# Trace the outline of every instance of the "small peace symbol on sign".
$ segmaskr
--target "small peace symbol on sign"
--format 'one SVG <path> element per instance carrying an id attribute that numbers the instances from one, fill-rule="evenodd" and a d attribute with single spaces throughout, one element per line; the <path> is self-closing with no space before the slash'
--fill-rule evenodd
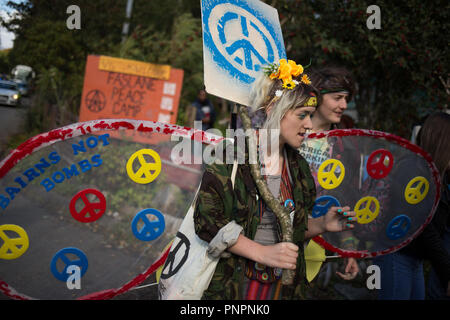
<path id="1" fill-rule="evenodd" d="M 187 261 L 190 249 L 190 242 L 188 238 L 182 233 L 178 232 L 176 236 L 179 240 L 175 246 L 172 243 L 172 248 L 168 255 L 162 272 L 160 277 L 163 279 L 167 279 L 175 275 L 178 271 L 184 264 Z M 181 258 L 177 264 L 175 264 L 177 259 L 177 254 L 180 250 L 182 253 Z M 175 243 L 176 239 L 174 242 Z"/>
<path id="2" fill-rule="evenodd" d="M 88 109 L 92 112 L 98 113 L 104 109 L 106 105 L 106 99 L 104 93 L 99 90 L 92 90 L 86 95 L 85 100 L 85 102 Z"/>
<path id="3" fill-rule="evenodd" d="M 396 240 L 405 236 L 409 230 L 411 226 L 411 220 L 408 216 L 404 215 L 400 215 L 398 216 L 397 216 L 393 219 L 391 221 L 388 225 L 386 231 L 386 235 L 392 240 Z"/>
<path id="4" fill-rule="evenodd" d="M 328 159 L 321 164 L 318 170 L 318 174 L 317 175 L 319 183 L 324 189 L 333 189 L 339 186 L 343 180 L 345 175 L 345 169 L 341 161 L 334 159 Z M 328 171 L 325 170 L 331 165 L 331 169 Z"/>
<path id="5" fill-rule="evenodd" d="M 135 217 L 134 217 L 131 224 L 132 232 L 139 240 L 144 241 L 150 241 L 155 239 L 159 237 L 163 232 L 165 228 L 165 222 L 164 217 L 158 210 L 151 208 L 140 211 Z M 148 215 L 156 217 L 156 220 L 149 220 Z M 138 223 L 142 221 L 143 225 L 139 230 Z"/>
<path id="6" fill-rule="evenodd" d="M 142 184 L 146 184 L 152 182 L 160 174 L 161 170 L 161 161 L 160 157 L 158 153 L 151 149 L 141 149 L 132 155 L 127 162 L 126 167 L 127 173 L 131 180 L 137 183 Z M 135 172 L 133 169 L 133 164 L 137 158 L 140 168 Z M 149 156 L 152 160 L 148 163 L 144 156 L 145 155 Z"/>
<path id="7" fill-rule="evenodd" d="M 332 206 L 338 207 L 342 207 L 341 206 L 339 202 L 335 197 L 329 196 L 325 195 L 327 196 L 322 196 L 316 199 L 315 202 L 314 206 L 312 210 L 312 217 L 315 218 L 325 215 Z"/>
<path id="8" fill-rule="evenodd" d="M 375 219 L 378 215 L 380 210 L 380 205 L 377 199 L 373 197 L 369 196 L 361 198 L 357 203 L 356 203 L 354 211 L 356 212 L 357 222 L 361 224 L 365 224 L 369 223 Z M 372 208 L 373 206 L 374 204 L 374 208 Z"/>
<path id="9" fill-rule="evenodd" d="M 83 223 L 92 222 L 97 220 L 103 215 L 106 210 L 106 200 L 104 195 L 98 190 L 89 188 L 79 192 L 74 196 L 70 202 L 69 206 L 69 210 L 73 218 Z M 77 212 L 76 203 L 80 198 L 84 204 L 84 208 Z M 93 194 L 100 202 L 90 202 L 86 195 Z"/>
<path id="10" fill-rule="evenodd" d="M 390 172 L 392 168 L 394 163 L 394 159 L 392 153 L 384 149 L 380 149 L 375 151 L 369 156 L 366 167 L 368 173 L 372 178 L 377 179 L 381 179 L 387 176 Z"/>
<path id="11" fill-rule="evenodd" d="M 27 234 L 25 230 L 19 226 L 10 224 L 0 225 L 0 239 L 3 240 L 3 244 L 0 248 L 0 259 L 10 260 L 19 258 L 21 256 L 26 252 L 29 246 L 29 239 Z M 4 231 L 17 233 L 18 237 L 13 238 L 8 236 Z"/>
<path id="12" fill-rule="evenodd" d="M 425 198 L 428 193 L 429 189 L 429 183 L 427 179 L 421 176 L 416 176 L 418 177 L 413 178 L 407 185 L 404 192 L 405 200 L 410 204 L 416 204 L 420 202 Z"/>
<path id="13" fill-rule="evenodd" d="M 50 266 L 51 271 L 55 278 L 61 281 L 66 282 L 70 275 L 67 271 L 68 267 L 72 265 L 79 266 L 81 271 L 80 274 L 81 278 L 85 274 L 88 268 L 88 260 L 86 256 L 80 249 L 72 247 L 68 247 L 63 249 L 62 249 L 55 254 L 51 261 Z M 57 265 L 59 260 L 61 260 L 64 266 L 62 271 L 59 271 Z M 68 257 L 68 255 L 73 255 L 77 257 L 73 260 Z"/>

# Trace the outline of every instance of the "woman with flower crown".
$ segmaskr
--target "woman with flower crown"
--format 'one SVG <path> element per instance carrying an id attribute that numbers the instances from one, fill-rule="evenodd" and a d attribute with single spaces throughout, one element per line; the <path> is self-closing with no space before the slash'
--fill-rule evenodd
<path id="1" fill-rule="evenodd" d="M 203 295 L 203 299 L 242 299 L 255 300 L 278 299 L 304 299 L 307 286 L 305 271 L 304 241 L 324 232 L 339 232 L 353 228 L 356 213 L 349 211 L 350 207 L 331 207 L 327 214 L 317 219 L 307 219 L 312 209 L 316 194 L 314 181 L 307 162 L 297 151 L 303 141 L 306 131 L 312 128 L 311 117 L 316 108 L 318 95 L 301 65 L 297 65 L 294 61 L 282 59 L 279 63 L 270 65 L 255 83 L 250 96 L 252 111 L 262 110 L 265 118 L 262 128 L 269 131 L 270 136 L 264 159 L 259 160 L 264 179 L 272 195 L 282 205 L 287 203 L 291 205 L 292 242 L 283 242 L 280 227 L 280 221 L 263 198 L 252 175 L 248 152 L 245 155 L 245 163 L 238 165 L 233 185 L 231 179 L 233 164 L 215 164 L 207 165 L 201 183 L 194 214 L 195 231 L 199 237 L 209 243 L 208 254 L 220 258 L 209 286 Z M 295 274 L 292 284 L 283 285 L 281 279 L 282 269 L 293 270 Z M 263 144 L 258 142 L 258 146 L 263 148 Z M 344 218 L 343 212 L 348 212 Z"/>

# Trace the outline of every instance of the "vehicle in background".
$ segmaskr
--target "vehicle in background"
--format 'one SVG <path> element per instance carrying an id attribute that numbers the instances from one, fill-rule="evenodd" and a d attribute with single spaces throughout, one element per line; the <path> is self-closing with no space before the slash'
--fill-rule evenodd
<path id="1" fill-rule="evenodd" d="M 24 96 L 28 96 L 32 88 L 33 82 L 34 77 L 35 79 L 35 74 L 34 70 L 30 67 L 25 65 L 17 65 L 11 70 L 11 74 L 10 79 L 18 84 L 19 90 L 21 95 Z"/>
<path id="2" fill-rule="evenodd" d="M 14 80 L 14 81 L 17 85 L 21 96 L 28 96 L 29 90 L 28 84 L 27 83 L 20 80 Z"/>
<path id="3" fill-rule="evenodd" d="M 17 106 L 19 104 L 20 98 L 20 93 L 19 89 L 18 84 L 12 81 L 0 80 L 0 104 L 13 106 Z"/>
<path id="4" fill-rule="evenodd" d="M 35 73 L 31 67 L 24 65 L 16 65 L 11 71 L 12 80 L 15 81 L 20 81 L 25 83 L 29 83 L 35 77 Z"/>

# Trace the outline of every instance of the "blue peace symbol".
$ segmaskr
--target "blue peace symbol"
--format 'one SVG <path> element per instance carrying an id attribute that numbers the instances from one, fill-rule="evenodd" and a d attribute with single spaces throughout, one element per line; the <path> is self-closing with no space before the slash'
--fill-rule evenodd
<path id="1" fill-rule="evenodd" d="M 335 206 L 339 207 L 341 206 L 338 200 L 335 198 L 331 196 L 321 196 L 315 200 L 315 202 L 314 206 L 312 210 L 312 216 L 313 218 L 317 218 L 326 214 L 330 208 L 330 207 Z"/>
<path id="2" fill-rule="evenodd" d="M 387 237 L 391 239 L 392 240 L 396 240 L 400 238 L 404 237 L 409 230 L 411 226 L 411 220 L 408 216 L 404 215 L 399 215 L 397 216 L 391 220 L 387 227 L 386 232 Z"/>
<path id="3" fill-rule="evenodd" d="M 226 52 L 231 56 L 239 49 L 243 49 L 244 57 L 244 61 L 239 57 L 235 57 L 234 60 L 242 66 L 245 60 L 245 65 L 246 69 L 251 70 L 259 71 L 261 66 L 262 65 L 270 63 L 274 61 L 274 52 L 269 40 L 263 32 L 252 21 L 248 22 L 246 17 L 240 16 L 236 13 L 232 12 L 227 12 L 221 18 L 217 27 L 221 44 L 225 46 L 227 41 L 226 39 L 225 28 L 227 23 L 232 20 L 239 19 L 240 21 L 242 33 L 245 38 L 249 36 L 248 28 L 249 26 L 256 30 L 261 36 L 265 44 L 268 53 L 267 60 L 259 53 L 247 39 L 241 39 L 234 42 L 229 46 L 225 48 Z M 252 54 L 256 57 L 260 64 L 253 64 L 252 58 Z"/>
<path id="4" fill-rule="evenodd" d="M 277 37 L 277 33 L 270 22 L 264 17 L 264 13 L 257 10 L 254 6 L 250 6 L 247 1 L 237 0 L 220 0 L 218 1 L 202 1 L 202 9 L 203 39 L 205 47 L 210 51 L 214 61 L 218 66 L 226 71 L 233 77 L 245 83 L 250 84 L 255 81 L 255 78 L 240 70 L 233 66 L 228 59 L 232 59 L 247 70 L 251 70 L 258 71 L 262 65 L 274 62 L 275 57 L 274 50 L 268 38 L 254 22 L 249 20 L 243 16 L 231 11 L 225 12 L 217 24 L 217 32 L 221 43 L 215 43 L 208 23 L 213 9 L 217 6 L 223 4 L 232 5 L 245 10 L 263 25 L 270 35 L 274 42 L 280 59 L 286 57 L 283 40 Z M 236 41 L 227 47 L 225 47 L 227 43 L 225 25 L 232 20 L 238 20 L 241 26 L 242 39 Z M 246 38 L 249 36 L 249 29 L 253 29 L 260 35 L 264 42 L 267 49 L 267 56 L 262 56 Z M 242 49 L 244 56 L 244 60 L 238 57 L 232 57 L 235 51 Z M 222 45 L 229 56 L 225 58 L 216 45 Z M 257 62 L 253 63 L 252 55 L 256 57 Z"/>
<path id="5" fill-rule="evenodd" d="M 72 247 L 68 247 L 58 251 L 54 256 L 51 261 L 50 266 L 51 271 L 55 278 L 61 281 L 66 282 L 70 274 L 67 273 L 67 268 L 72 265 L 76 265 L 76 266 L 80 267 L 80 276 L 82 277 L 86 272 L 88 268 L 88 260 L 85 254 L 80 249 Z M 57 263 L 60 258 L 64 264 L 64 269 L 60 272 L 57 267 Z M 78 259 L 72 260 L 67 257 L 67 254 L 77 255 Z"/>
<path id="6" fill-rule="evenodd" d="M 289 204 L 291 204 L 291 207 L 292 209 L 295 208 L 295 205 L 292 199 L 287 199 L 286 201 L 285 199 L 284 206 L 287 207 L 288 207 Z"/>
<path id="7" fill-rule="evenodd" d="M 155 239 L 159 237 L 163 232 L 165 228 L 165 223 L 164 216 L 157 210 L 152 208 L 148 208 L 141 211 L 134 217 L 131 224 L 132 232 L 139 240 L 144 241 L 150 241 Z M 151 215 L 155 216 L 158 220 L 150 221 L 146 215 Z M 143 220 L 144 226 L 138 231 L 138 222 Z"/>

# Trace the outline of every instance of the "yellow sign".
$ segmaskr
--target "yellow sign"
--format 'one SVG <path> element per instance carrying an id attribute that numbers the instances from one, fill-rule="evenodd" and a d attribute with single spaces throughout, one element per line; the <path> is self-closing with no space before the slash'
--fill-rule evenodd
<path id="1" fill-rule="evenodd" d="M 429 183 L 426 178 L 425 178 L 421 176 L 416 176 L 418 177 L 413 178 L 407 185 L 404 192 L 405 200 L 410 204 L 416 204 L 422 201 L 426 196 L 429 190 Z"/>
<path id="2" fill-rule="evenodd" d="M 2 239 L 4 243 L 0 248 L 0 259 L 10 260 L 18 258 L 25 253 L 29 246 L 29 241 L 28 236 L 24 229 L 19 226 L 10 224 L 0 225 L 0 239 Z M 10 238 L 4 231 L 14 232 L 20 236 L 15 238 Z"/>
<path id="3" fill-rule="evenodd" d="M 157 152 L 151 149 L 141 149 L 133 154 L 129 159 L 126 166 L 127 173 L 131 180 L 137 183 L 142 184 L 146 184 L 152 182 L 160 174 L 161 168 L 161 161 L 160 157 Z M 133 169 L 133 164 L 137 158 L 140 166 L 140 167 L 135 173 Z M 147 162 L 144 157 L 144 155 L 148 155 L 155 162 Z"/>
<path id="4" fill-rule="evenodd" d="M 355 209 L 356 215 L 358 223 L 362 224 L 366 224 L 371 222 L 372 221 L 378 216 L 380 208 L 380 205 L 377 199 L 373 197 L 369 196 L 361 198 L 357 203 L 356 202 Z M 371 209 L 372 203 L 376 205 L 373 211 Z"/>
<path id="5" fill-rule="evenodd" d="M 105 56 L 100 56 L 99 65 L 99 69 L 104 71 L 108 71 L 152 78 L 164 80 L 168 80 L 170 77 L 170 73 L 171 69 L 170 65 L 161 65 L 148 63 L 132 60 L 111 57 Z"/>
<path id="6" fill-rule="evenodd" d="M 323 162 L 320 166 L 318 170 L 318 176 L 317 174 L 319 184 L 325 189 L 333 189 L 339 186 L 343 179 L 345 175 L 345 169 L 343 165 L 339 160 L 334 159 L 330 159 Z M 332 165 L 330 171 L 324 171 L 330 165 Z M 336 173 L 339 173 L 339 177 L 336 176 Z"/>

